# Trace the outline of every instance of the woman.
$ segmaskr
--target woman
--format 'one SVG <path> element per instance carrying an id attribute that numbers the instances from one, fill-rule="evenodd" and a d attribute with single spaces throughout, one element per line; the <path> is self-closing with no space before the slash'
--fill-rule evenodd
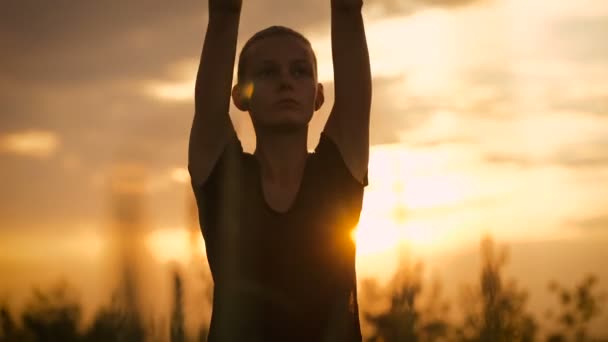
<path id="1" fill-rule="evenodd" d="M 362 0 L 331 0 L 331 29 L 335 84 L 335 102 L 314 153 L 307 152 L 308 125 L 313 115 L 324 103 L 323 85 L 317 82 L 316 59 L 309 42 L 300 34 L 288 28 L 275 26 L 259 32 L 246 43 L 240 54 L 236 86 L 231 86 L 242 0 L 209 0 L 209 20 L 195 87 L 195 112 L 190 138 L 188 167 L 199 211 L 200 222 L 214 283 L 213 309 L 209 337 L 209 341 L 361 341 L 356 294 L 355 247 L 350 235 L 359 218 L 367 175 L 369 148 L 369 121 L 371 101 L 371 73 L 362 17 Z M 237 108 L 250 114 L 255 131 L 257 144 L 254 154 L 244 153 L 228 114 L 231 96 Z"/>

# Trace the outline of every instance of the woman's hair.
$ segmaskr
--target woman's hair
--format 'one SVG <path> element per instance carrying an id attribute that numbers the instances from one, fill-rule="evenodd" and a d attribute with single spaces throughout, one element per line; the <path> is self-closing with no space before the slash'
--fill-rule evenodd
<path id="1" fill-rule="evenodd" d="M 315 73 L 316 75 L 317 63 L 316 57 L 315 55 L 310 42 L 304 35 L 290 28 L 282 26 L 271 26 L 254 34 L 245 44 L 240 52 L 237 73 L 237 82 L 242 81 L 245 76 L 247 59 L 247 52 L 255 42 L 271 36 L 284 35 L 289 35 L 298 39 L 305 43 L 310 48 L 313 58 Z"/>

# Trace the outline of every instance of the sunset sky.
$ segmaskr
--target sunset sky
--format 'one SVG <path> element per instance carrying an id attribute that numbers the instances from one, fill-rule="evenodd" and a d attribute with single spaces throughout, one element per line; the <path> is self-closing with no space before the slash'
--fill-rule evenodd
<path id="1" fill-rule="evenodd" d="M 600 282 L 607 286 L 608 229 L 608 0 L 365 0 L 364 15 L 374 77 L 369 182 L 358 232 L 360 274 L 386 276 L 394 266 L 396 245 L 403 244 L 448 278 L 461 280 L 476 272 L 478 264 L 472 263 L 467 271 L 456 272 L 445 259 L 457 264 L 477 249 L 480 238 L 487 233 L 512 246 L 512 274 L 534 289 L 543 291 L 550 278 L 574 282 L 588 271 L 600 274 Z M 13 275 L 9 286 L 57 275 L 41 264 L 48 262 L 69 273 L 68 260 L 94 260 L 102 255 L 108 212 L 108 174 L 135 167 L 145 176 L 144 199 L 151 233 L 146 241 L 159 261 L 184 258 L 180 245 L 186 242 L 187 204 L 191 198 L 186 163 L 188 135 L 193 113 L 193 82 L 206 25 L 206 1 L 44 1 L 24 0 L 5 3 L 0 18 L 0 105 L 0 276 Z M 310 127 L 310 150 L 314 148 L 333 99 L 331 52 L 329 36 L 329 0 L 244 0 L 238 47 L 255 32 L 276 23 L 298 29 L 310 39 L 319 61 L 319 76 L 327 92 L 326 106 L 317 113 Z M 247 151 L 256 144 L 248 117 L 231 106 L 231 116 Z"/>

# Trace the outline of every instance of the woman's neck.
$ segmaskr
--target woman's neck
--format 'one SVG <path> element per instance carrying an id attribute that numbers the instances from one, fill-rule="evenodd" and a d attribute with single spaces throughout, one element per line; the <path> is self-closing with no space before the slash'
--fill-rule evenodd
<path id="1" fill-rule="evenodd" d="M 299 182 L 306 160 L 308 154 L 307 145 L 307 128 L 298 131 L 282 132 L 257 132 L 256 147 L 254 154 L 261 167 L 262 177 L 269 182 L 288 185 L 294 182 Z"/>

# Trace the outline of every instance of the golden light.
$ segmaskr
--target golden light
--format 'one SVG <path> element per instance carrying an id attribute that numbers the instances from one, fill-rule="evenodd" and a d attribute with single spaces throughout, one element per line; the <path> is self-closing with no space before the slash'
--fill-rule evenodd
<path id="1" fill-rule="evenodd" d="M 155 258 L 162 263 L 176 262 L 183 263 L 188 263 L 193 255 L 190 240 L 190 235 L 186 229 L 180 228 L 167 228 L 165 229 L 159 229 L 149 233 L 145 240 L 145 244 Z"/>
<path id="2" fill-rule="evenodd" d="M 174 101 L 184 101 L 192 99 L 194 95 L 194 80 L 185 80 L 187 81 L 175 82 L 158 82 L 145 85 L 144 88 L 148 94 L 160 99 Z"/>
<path id="3" fill-rule="evenodd" d="M 366 30 L 373 73 L 375 78 L 392 77 L 403 75 L 407 75 L 407 82 L 411 84 L 410 90 L 424 92 L 448 90 L 454 78 L 456 64 L 463 59 L 457 53 L 458 47 L 451 43 L 453 39 L 453 28 L 449 20 L 450 16 L 439 10 L 427 10 L 416 14 L 369 20 L 366 24 Z M 318 59 L 318 78 L 320 82 L 329 82 L 333 80 L 333 71 L 331 41 L 330 35 L 324 34 L 315 36 L 311 34 L 310 39 Z M 395 41 L 407 43 L 396 46 Z"/>
<path id="4" fill-rule="evenodd" d="M 103 251 L 106 242 L 104 240 L 97 232 L 92 231 L 83 234 L 82 238 L 72 240 L 70 247 L 74 250 L 80 252 L 84 256 L 91 259 L 95 259 L 99 258 Z"/>
<path id="5" fill-rule="evenodd" d="M 182 184 L 188 184 L 190 181 L 190 177 L 189 173 L 187 169 L 182 167 L 178 167 L 170 170 L 170 176 L 171 180 L 177 183 Z"/>
<path id="6" fill-rule="evenodd" d="M 407 189 L 404 195 L 404 202 L 408 209 L 415 209 L 430 208 L 457 203 L 463 200 L 467 194 L 467 185 L 468 181 L 463 177 L 457 177 L 457 175 L 447 174 L 431 174 L 411 179 L 407 182 Z"/>
<path id="7" fill-rule="evenodd" d="M 252 82 L 247 82 L 243 88 L 243 94 L 245 98 L 245 99 L 249 100 L 252 96 L 254 91 L 254 83 Z"/>
<path id="8" fill-rule="evenodd" d="M 353 231 L 351 236 L 357 245 L 357 254 L 363 256 L 368 256 L 381 253 L 394 248 L 397 247 L 399 240 L 399 233 L 394 223 L 388 220 L 376 219 L 376 220 L 365 218 L 364 217 Z"/>
<path id="9" fill-rule="evenodd" d="M 351 232 L 351 237 L 357 245 L 357 255 L 363 258 L 367 258 L 389 253 L 397 253 L 400 248 L 406 247 L 411 251 L 426 253 L 431 252 L 436 249 L 445 237 L 445 233 L 433 226 L 428 222 L 416 220 L 400 222 L 394 219 L 380 219 L 363 221 Z"/>
<path id="10" fill-rule="evenodd" d="M 52 257 L 76 257 L 81 259 L 94 260 L 100 258 L 105 251 L 107 241 L 95 229 L 90 226 L 78 227 L 82 230 L 72 234 L 54 234 L 50 233 L 38 234 L 34 236 L 28 234 L 6 233 L 0 235 L 0 257 L 6 257 L 24 260 L 50 260 L 48 246 L 55 248 Z"/>
<path id="11" fill-rule="evenodd" d="M 401 232 L 400 238 L 402 241 L 406 241 L 411 245 L 415 247 L 429 248 L 433 247 L 434 244 L 438 243 L 439 235 L 436 230 L 427 223 L 422 221 L 417 221 L 413 220 L 405 223 Z"/>
<path id="12" fill-rule="evenodd" d="M 28 131 L 8 134 L 3 137 L 0 137 L 0 152 L 5 152 L 32 157 L 37 158 L 45 158 L 51 156 L 58 149 L 60 142 L 58 137 L 55 133 L 48 131 L 30 130 Z"/>
<path id="13" fill-rule="evenodd" d="M 435 251 L 440 248 L 444 248 L 446 244 L 457 243 L 451 235 L 454 229 L 462 224 L 460 219 L 451 223 L 437 217 L 433 210 L 459 205 L 468 198 L 472 189 L 471 181 L 445 168 L 446 161 L 441 154 L 425 152 L 413 150 L 402 144 L 376 145 L 371 149 L 369 169 L 370 184 L 366 189 L 362 210 L 359 223 L 352 233 L 352 239 L 356 242 L 358 258 L 375 258 L 379 255 L 389 255 L 397 252 L 400 248 L 405 247 L 416 252 L 426 253 Z"/>

